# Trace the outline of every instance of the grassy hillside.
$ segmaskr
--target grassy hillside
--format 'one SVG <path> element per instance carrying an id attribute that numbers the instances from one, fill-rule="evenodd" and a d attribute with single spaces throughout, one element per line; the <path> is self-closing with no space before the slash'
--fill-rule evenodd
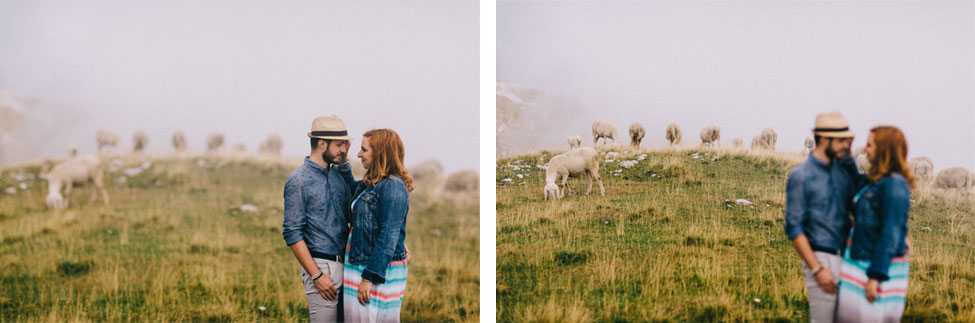
<path id="1" fill-rule="evenodd" d="M 153 160 L 149 169 L 122 182 L 123 170 L 142 164 L 143 160 L 129 160 L 105 176 L 111 200 L 110 206 L 86 204 L 90 191 L 87 187 L 75 188 L 71 207 L 59 213 L 45 208 L 46 182 L 36 178 L 44 165 L 25 166 L 1 171 L 0 189 L 25 183 L 26 190 L 0 197 L 0 321 L 308 321 L 307 305 L 299 277 L 299 266 L 281 235 L 283 183 L 298 164 L 272 164 L 255 162 L 191 158 L 183 159 Z M 407 240 L 413 254 L 402 317 L 408 321 L 472 321 L 478 318 L 478 207 L 476 198 L 435 198 L 412 195 Z M 259 207 L 257 214 L 240 210 L 244 203 Z"/>
<path id="2" fill-rule="evenodd" d="M 639 154 L 648 154 L 632 169 L 620 169 L 617 162 L 600 162 L 607 196 L 583 195 L 587 180 L 572 178 L 569 183 L 578 194 L 559 201 L 543 201 L 544 171 L 535 166 L 551 158 L 551 152 L 497 160 L 497 300 L 499 321 L 786 321 L 808 321 L 808 309 L 799 258 L 783 232 L 786 177 L 793 167 L 804 158 L 797 154 L 759 156 L 723 151 L 650 151 L 624 154 L 624 159 L 637 159 Z M 971 200 L 947 199 L 937 195 L 915 194 L 910 216 L 909 233 L 916 254 L 912 259 L 905 321 L 974 321 L 975 315 L 975 204 Z M 735 205 L 735 199 L 746 199 L 754 205 Z"/>

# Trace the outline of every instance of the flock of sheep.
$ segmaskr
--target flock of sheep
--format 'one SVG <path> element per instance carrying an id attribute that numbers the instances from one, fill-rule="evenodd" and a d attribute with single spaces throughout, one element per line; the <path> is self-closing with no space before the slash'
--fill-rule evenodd
<path id="1" fill-rule="evenodd" d="M 543 189 L 543 199 L 562 199 L 566 192 L 571 193 L 567 182 L 568 178 L 585 175 L 589 178 L 589 187 L 586 194 L 590 193 L 594 181 L 598 182 L 601 195 L 605 195 L 599 171 L 599 155 L 594 148 L 581 147 L 581 136 L 569 136 L 567 140 L 570 150 L 564 153 L 554 156 L 545 167 L 546 175 L 546 184 Z M 975 172 L 971 172 L 963 167 L 953 167 L 942 170 L 935 175 L 933 162 L 928 157 L 916 157 L 909 160 L 909 166 L 924 189 L 956 190 L 964 193 L 975 187 Z M 617 143 L 618 133 L 616 126 L 604 120 L 598 120 L 592 123 L 592 139 L 595 147 L 602 138 L 605 145 L 611 140 Z M 774 152 L 777 142 L 777 133 L 771 128 L 766 128 L 752 138 L 750 150 Z M 718 145 L 721 138 L 720 127 L 712 125 L 703 128 L 700 133 L 701 147 L 710 149 Z M 630 146 L 638 149 L 647 132 L 641 124 L 636 122 L 630 125 L 629 130 Z M 670 123 L 665 129 L 665 138 L 671 147 L 682 145 L 682 131 L 676 123 Z M 862 147 L 854 151 L 858 168 L 864 173 L 870 166 Z M 815 144 L 812 137 L 806 137 L 803 144 L 803 153 L 807 153 L 813 149 Z M 743 149 L 743 143 L 740 138 L 735 138 L 732 142 L 733 149 Z M 561 185 L 556 184 L 561 180 Z"/>

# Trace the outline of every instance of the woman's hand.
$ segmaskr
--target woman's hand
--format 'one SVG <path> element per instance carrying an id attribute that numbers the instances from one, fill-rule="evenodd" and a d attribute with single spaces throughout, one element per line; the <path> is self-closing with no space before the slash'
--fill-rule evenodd
<path id="1" fill-rule="evenodd" d="M 366 306 L 369 302 L 369 294 L 372 283 L 366 279 L 362 279 L 359 285 L 358 294 L 358 300 L 361 305 Z"/>
<path id="2" fill-rule="evenodd" d="M 867 300 L 872 304 L 878 297 L 878 293 L 879 281 L 873 279 L 869 279 L 865 287 L 865 291 Z"/>
<path id="3" fill-rule="evenodd" d="M 404 242 L 405 255 L 405 259 L 404 259 L 408 264 L 411 258 L 411 254 L 409 250 L 408 245 Z"/>

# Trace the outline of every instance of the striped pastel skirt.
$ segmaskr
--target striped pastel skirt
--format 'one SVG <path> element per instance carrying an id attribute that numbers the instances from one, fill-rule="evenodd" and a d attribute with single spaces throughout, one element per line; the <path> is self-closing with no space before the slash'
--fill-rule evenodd
<path id="1" fill-rule="evenodd" d="M 347 247 L 344 268 L 344 280 L 342 293 L 344 320 L 348 322 L 400 322 L 400 311 L 405 293 L 408 269 L 407 264 L 405 260 L 390 262 L 386 270 L 386 282 L 381 284 L 372 283 L 370 290 L 369 302 L 365 307 L 358 302 L 359 285 L 362 279 L 362 273 L 367 265 L 355 265 L 348 262 L 349 247 Z"/>
<path id="2" fill-rule="evenodd" d="M 879 283 L 878 298 L 871 304 L 866 298 L 865 289 L 868 279 L 866 272 L 871 261 L 851 259 L 849 246 L 844 254 L 838 293 L 836 315 L 837 322 L 900 322 L 905 306 L 909 267 L 908 256 L 892 258 L 888 272 L 889 280 Z"/>

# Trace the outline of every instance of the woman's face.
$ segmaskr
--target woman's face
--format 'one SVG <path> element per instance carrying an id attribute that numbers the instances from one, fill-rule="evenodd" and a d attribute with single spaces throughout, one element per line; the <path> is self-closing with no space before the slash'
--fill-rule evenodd
<path id="1" fill-rule="evenodd" d="M 369 169 L 371 166 L 373 159 L 372 149 L 369 143 L 369 137 L 363 137 L 361 143 L 360 151 L 358 152 L 357 157 L 360 158 L 362 164 L 364 168 Z"/>
<path id="2" fill-rule="evenodd" d="M 873 160 L 875 152 L 876 152 L 876 145 L 873 133 L 870 133 L 867 139 L 867 144 L 865 148 L 864 147 L 864 152 L 867 154 L 868 160 Z"/>

